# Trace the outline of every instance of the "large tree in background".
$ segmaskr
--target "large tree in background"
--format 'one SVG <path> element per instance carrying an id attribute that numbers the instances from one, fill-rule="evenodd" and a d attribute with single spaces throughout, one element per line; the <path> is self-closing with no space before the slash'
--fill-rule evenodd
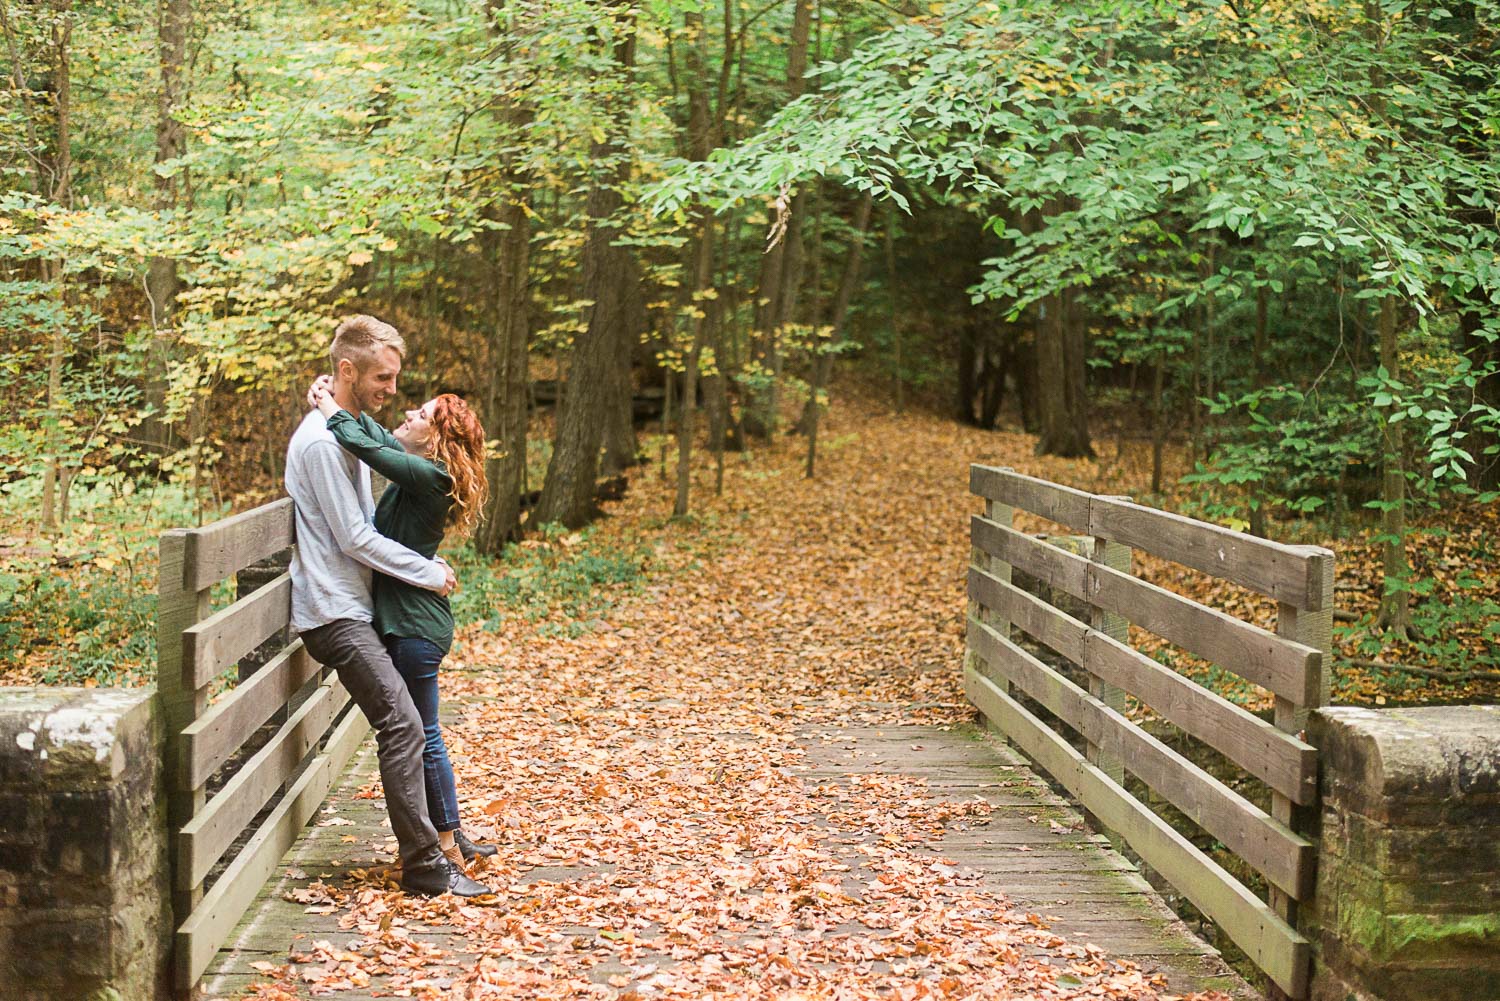
<path id="1" fill-rule="evenodd" d="M 497 95 L 496 117 L 500 133 L 493 182 L 498 196 L 483 209 L 489 224 L 480 240 L 491 266 L 486 360 L 489 375 L 484 394 L 484 412 L 488 436 L 497 445 L 485 465 L 490 492 L 483 519 L 474 537 L 477 551 L 498 556 L 506 543 L 518 539 L 521 529 L 521 499 L 525 484 L 529 413 L 530 255 L 533 186 L 522 165 L 524 139 L 536 113 L 525 95 L 539 69 L 523 59 L 524 35 L 528 27 L 508 18 L 505 0 L 487 0 L 491 35 L 501 48 L 498 58 L 518 71 L 520 76 L 504 78 L 505 92 Z"/>
<path id="2" fill-rule="evenodd" d="M 553 451 L 533 518 L 536 524 L 556 522 L 572 527 L 588 521 L 595 513 L 595 490 L 614 367 L 620 358 L 619 344 L 634 333 L 630 326 L 637 271 L 631 252 L 621 244 L 623 189 L 630 173 L 631 153 L 628 145 L 630 81 L 635 58 L 636 32 L 634 11 L 626 4 L 618 2 L 610 5 L 614 15 L 602 31 L 601 47 L 610 54 L 610 65 L 601 71 L 615 76 L 603 131 L 589 153 L 594 173 L 586 203 L 586 235 L 582 258 L 585 329 L 576 337 L 568 357 L 566 384 L 559 403 Z"/>

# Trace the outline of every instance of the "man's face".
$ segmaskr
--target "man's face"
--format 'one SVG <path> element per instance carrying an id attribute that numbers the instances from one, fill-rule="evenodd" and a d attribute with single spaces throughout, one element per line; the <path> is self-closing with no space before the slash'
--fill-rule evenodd
<path id="1" fill-rule="evenodd" d="M 354 372 L 352 391 L 356 404 L 363 410 L 379 412 L 396 393 L 396 381 L 401 368 L 401 356 L 394 348 L 381 348 L 374 359 L 361 371 L 349 363 Z"/>

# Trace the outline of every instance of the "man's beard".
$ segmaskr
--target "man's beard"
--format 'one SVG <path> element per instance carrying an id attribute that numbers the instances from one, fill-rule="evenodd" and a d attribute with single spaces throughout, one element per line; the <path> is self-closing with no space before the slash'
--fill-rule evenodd
<path id="1" fill-rule="evenodd" d="M 382 409 L 385 403 L 378 390 L 366 390 L 356 385 L 353 393 L 355 401 L 362 411 L 377 412 Z"/>

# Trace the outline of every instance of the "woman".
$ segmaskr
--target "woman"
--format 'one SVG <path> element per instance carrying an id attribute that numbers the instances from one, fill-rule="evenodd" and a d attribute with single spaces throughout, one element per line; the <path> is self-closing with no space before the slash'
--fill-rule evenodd
<path id="1" fill-rule="evenodd" d="M 464 400 L 445 393 L 406 413 L 406 421 L 390 434 L 367 413 L 355 418 L 335 402 L 325 377 L 314 384 L 309 394 L 341 446 L 390 481 L 373 515 L 376 531 L 431 559 L 446 535 L 466 536 L 478 521 L 488 492 L 484 466 L 484 430 Z M 496 855 L 497 847 L 471 842 L 461 830 L 454 776 L 439 723 L 438 667 L 451 647 L 454 627 L 448 598 L 377 573 L 373 583 L 374 623 L 421 716 L 425 734 L 424 771 L 428 809 L 444 855 L 458 865 L 476 857 Z"/>

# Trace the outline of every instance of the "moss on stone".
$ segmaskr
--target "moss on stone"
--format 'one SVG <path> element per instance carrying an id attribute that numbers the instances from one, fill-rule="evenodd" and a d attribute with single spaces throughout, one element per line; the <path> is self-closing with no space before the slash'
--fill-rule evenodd
<path id="1" fill-rule="evenodd" d="M 1346 899 L 1340 902 L 1339 921 L 1344 938 L 1377 962 L 1410 961 L 1433 958 L 1454 959 L 1471 949 L 1493 949 L 1500 940 L 1500 912 L 1480 914 L 1447 914 L 1387 913 L 1377 906 Z"/>
<path id="2" fill-rule="evenodd" d="M 1418 953 L 1423 955 L 1442 954 L 1455 959 L 1454 953 L 1474 948 L 1493 948 L 1500 943 L 1500 911 L 1483 914 L 1459 915 L 1398 914 L 1387 915 L 1387 942 L 1392 955 Z"/>

